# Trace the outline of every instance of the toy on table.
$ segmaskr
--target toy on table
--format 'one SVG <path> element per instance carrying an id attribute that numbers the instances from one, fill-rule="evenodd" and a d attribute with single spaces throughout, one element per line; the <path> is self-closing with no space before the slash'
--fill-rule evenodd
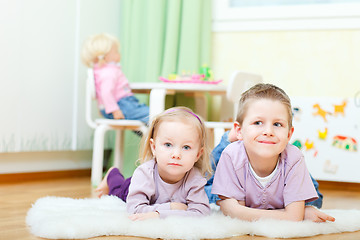
<path id="1" fill-rule="evenodd" d="M 184 71 L 179 75 L 175 73 L 169 74 L 167 78 L 160 76 L 159 79 L 164 82 L 169 83 L 192 83 L 213 84 L 217 84 L 223 81 L 221 80 L 214 80 L 213 77 L 213 73 L 211 69 L 205 64 L 200 68 L 200 69 L 199 73 L 195 73 L 193 74 L 187 73 Z"/>
<path id="2" fill-rule="evenodd" d="M 203 64 L 200 69 L 200 74 L 203 74 L 204 76 L 204 80 L 213 80 L 213 73 L 211 69 L 205 64 Z"/>

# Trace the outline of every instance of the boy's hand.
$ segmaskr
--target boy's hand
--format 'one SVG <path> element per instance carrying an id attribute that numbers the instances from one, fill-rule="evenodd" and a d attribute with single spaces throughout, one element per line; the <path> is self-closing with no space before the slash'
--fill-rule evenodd
<path id="1" fill-rule="evenodd" d="M 133 214 L 129 216 L 129 219 L 135 221 L 140 220 L 144 220 L 154 218 L 158 218 L 160 217 L 158 212 L 149 212 L 145 213 L 139 213 Z"/>
<path id="2" fill-rule="evenodd" d="M 112 112 L 114 120 L 115 119 L 124 119 L 125 118 L 121 110 L 117 110 L 113 112 Z"/>
<path id="3" fill-rule="evenodd" d="M 173 210 L 187 210 L 187 205 L 182 203 L 176 202 L 171 202 L 170 205 L 170 209 Z"/>
<path id="4" fill-rule="evenodd" d="M 322 212 L 316 208 L 312 206 L 307 206 L 306 205 L 305 210 L 304 220 L 310 220 L 314 222 L 324 222 L 329 221 L 334 222 L 335 220 L 335 218 L 329 215 Z"/>

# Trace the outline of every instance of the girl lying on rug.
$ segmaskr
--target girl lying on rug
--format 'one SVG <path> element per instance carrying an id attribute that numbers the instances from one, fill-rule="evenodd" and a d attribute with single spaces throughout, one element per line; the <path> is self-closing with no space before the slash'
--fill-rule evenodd
<path id="1" fill-rule="evenodd" d="M 239 104 L 237 119 L 233 127 L 238 141 L 230 144 L 223 152 L 216 169 L 211 193 L 218 195 L 220 199 L 218 203 L 222 212 L 226 215 L 244 220 L 252 221 L 262 218 L 268 218 L 284 220 L 300 221 L 306 218 L 315 222 L 335 221 L 334 218 L 312 207 L 305 207 L 305 203 L 316 200 L 318 196 L 306 167 L 303 155 L 298 148 L 288 143 L 294 130 L 292 123 L 292 110 L 290 100 L 286 93 L 281 89 L 271 84 L 257 84 L 242 94 Z"/>
<path id="2" fill-rule="evenodd" d="M 131 179 L 125 179 L 117 168 L 111 168 L 96 190 L 99 197 L 106 194 L 115 195 L 127 202 L 127 211 L 132 214 L 129 219 L 136 220 L 141 220 L 151 218 L 163 218 L 170 215 L 191 216 L 202 216 L 211 214 L 208 198 L 204 190 L 204 186 L 206 183 L 205 175 L 211 174 L 211 167 L 208 155 L 207 148 L 206 133 L 203 121 L 194 113 L 190 109 L 183 107 L 176 107 L 170 109 L 159 115 L 153 120 L 148 131 L 148 135 L 144 139 L 141 162 L 141 164 L 135 171 Z"/>

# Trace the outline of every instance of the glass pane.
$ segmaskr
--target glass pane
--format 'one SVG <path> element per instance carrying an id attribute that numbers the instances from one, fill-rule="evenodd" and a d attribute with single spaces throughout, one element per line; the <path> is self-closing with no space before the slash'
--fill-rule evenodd
<path id="1" fill-rule="evenodd" d="M 360 0 L 229 0 L 229 6 L 232 7 L 251 7 L 272 6 L 281 6 L 281 5 L 285 6 L 298 5 L 315 4 L 319 4 L 350 3 L 360 3 Z"/>

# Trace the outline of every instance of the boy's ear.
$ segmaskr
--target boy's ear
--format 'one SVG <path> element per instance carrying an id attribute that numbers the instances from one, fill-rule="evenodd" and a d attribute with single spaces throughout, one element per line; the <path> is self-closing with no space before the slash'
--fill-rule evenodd
<path id="1" fill-rule="evenodd" d="M 294 127 L 290 127 L 292 128 L 289 130 L 288 136 L 288 140 L 290 140 L 292 136 L 294 131 Z"/>
<path id="2" fill-rule="evenodd" d="M 234 124 L 234 128 L 236 135 L 236 136 L 238 140 L 242 140 L 241 126 L 240 126 L 239 122 L 235 121 Z"/>

